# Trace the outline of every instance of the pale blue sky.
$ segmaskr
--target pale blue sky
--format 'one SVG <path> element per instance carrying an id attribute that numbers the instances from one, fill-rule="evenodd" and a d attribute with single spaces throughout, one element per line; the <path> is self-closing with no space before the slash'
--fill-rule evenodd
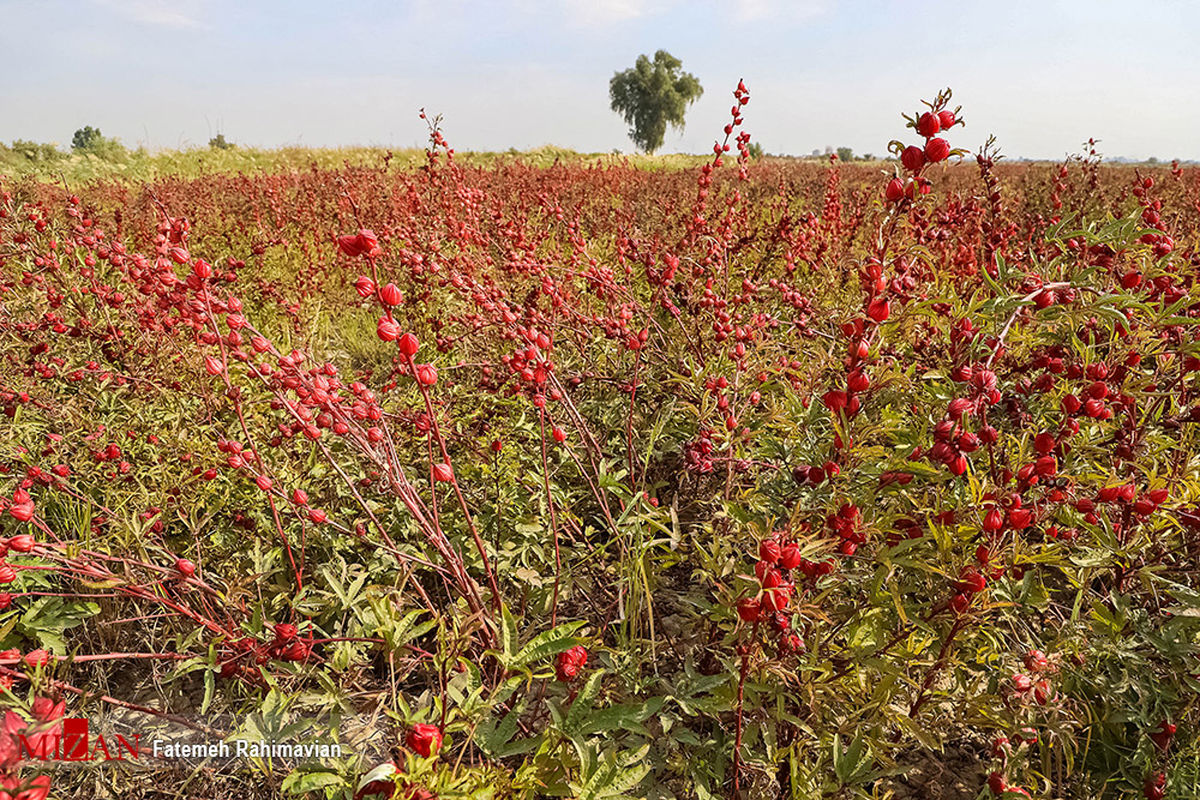
<path id="1" fill-rule="evenodd" d="M 689 3 L 678 0 L 549 0 L 368 2 L 293 0 L 0 0 L 0 142 L 20 138 L 67 143 L 74 129 L 89 123 L 133 146 L 170 147 L 203 144 L 219 128 L 232 140 L 256 145 L 421 144 L 425 133 L 416 110 L 444 113 L 446 137 L 460 150 L 526 148 L 552 144 L 588 151 L 631 150 L 622 121 L 608 108 L 607 81 L 640 54 L 666 48 L 702 81 L 706 93 L 690 112 L 684 134 L 669 133 L 664 151 L 705 151 L 721 131 L 738 77 L 744 77 L 752 95 L 745 127 L 769 152 L 803 153 L 829 145 L 882 154 L 889 140 L 904 135 L 900 114 L 950 84 L 969 124 L 954 134 L 953 144 L 975 148 L 992 132 L 1012 156 L 1060 158 L 1094 135 L 1109 156 L 1200 159 L 1200 5 L 1187 0 L 994 2 L 807 0 L 731 0 Z"/>

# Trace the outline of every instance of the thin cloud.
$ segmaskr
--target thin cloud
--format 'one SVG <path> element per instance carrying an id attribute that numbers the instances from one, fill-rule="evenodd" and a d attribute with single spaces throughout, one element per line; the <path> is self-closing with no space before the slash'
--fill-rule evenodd
<path id="1" fill-rule="evenodd" d="M 739 22 L 752 22 L 770 19 L 784 19 L 792 21 L 807 19 L 822 15 L 828 11 L 831 4 L 823 0 L 736 0 L 733 6 L 733 15 Z"/>
<path id="2" fill-rule="evenodd" d="M 581 21 L 597 24 L 621 22 L 657 14 L 667 9 L 671 3 L 659 2 L 645 2 L 641 0 L 591 0 L 591 2 L 582 3 L 578 5 Z"/>
<path id="3" fill-rule="evenodd" d="M 107 8 L 128 19 L 142 24 L 179 30 L 207 27 L 200 18 L 200 3 L 165 0 L 93 0 L 101 6 Z"/>
<path id="4" fill-rule="evenodd" d="M 558 0 L 557 4 L 560 10 L 573 22 L 578 25 L 599 26 L 616 24 L 659 15 L 678 5 L 677 0 L 589 0 L 585 2 L 578 2 L 574 0 Z"/>

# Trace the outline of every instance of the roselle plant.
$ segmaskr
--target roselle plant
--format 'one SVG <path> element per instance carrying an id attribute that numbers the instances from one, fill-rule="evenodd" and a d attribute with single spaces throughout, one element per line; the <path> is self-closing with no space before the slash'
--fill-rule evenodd
<path id="1" fill-rule="evenodd" d="M 0 185 L 0 649 L 5 704 L 27 724 L 67 717 L 127 713 L 211 738 L 298 729 L 345 743 L 341 760 L 211 767 L 188 780 L 192 796 L 429 797 L 885 797 L 902 789 L 949 797 L 1167 797 L 1196 783 L 1197 606 L 1196 339 L 1200 172 L 1104 166 L 1094 144 L 1056 166 L 1004 163 L 994 139 L 973 156 L 954 145 L 966 118 L 947 90 L 910 116 L 886 167 L 750 159 L 747 88 L 738 83 L 722 138 L 696 170 L 651 171 L 618 164 L 472 167 L 455 156 L 432 117 L 424 163 L 413 170 L 391 164 L 68 188 L 34 181 Z M 0 763 L 1 791 L 83 793 L 85 772 L 42 773 L 19 759 Z M 152 768 L 119 777 L 133 793 L 162 775 Z"/>

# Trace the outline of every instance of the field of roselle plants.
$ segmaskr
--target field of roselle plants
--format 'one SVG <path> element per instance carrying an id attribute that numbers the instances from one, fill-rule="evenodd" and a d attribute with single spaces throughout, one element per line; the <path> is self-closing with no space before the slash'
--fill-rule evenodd
<path id="1" fill-rule="evenodd" d="M 462 167 L 432 118 L 425 166 L 378 165 L 73 186 L 28 180 L 0 184 L 0 566 L 1 798 L 85 797 L 538 798 L 1187 798 L 1200 786 L 1200 480 L 1200 342 L 1193 288 L 1200 270 L 1200 170 L 1102 166 L 1094 145 L 1060 164 L 1005 163 L 992 141 L 976 154 L 953 149 L 968 113 L 943 95 L 898 120 L 888 168 L 751 158 L 741 116 L 754 108 L 739 85 L 723 139 L 703 169 L 654 171 L 619 164 Z M 340 759 L 163 760 L 149 754 L 149 742 L 229 739 L 339 742 Z M 69 765 L 33 758 L 26 745 L 82 716 L 96 735 L 141 735 L 139 756 Z"/>

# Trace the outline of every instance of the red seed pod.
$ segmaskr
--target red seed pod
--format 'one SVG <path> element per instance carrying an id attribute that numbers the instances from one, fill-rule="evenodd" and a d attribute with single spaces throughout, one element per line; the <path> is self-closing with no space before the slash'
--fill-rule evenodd
<path id="1" fill-rule="evenodd" d="M 824 404 L 829 410 L 835 414 L 847 408 L 849 401 L 849 396 L 846 392 L 837 390 L 832 390 L 824 394 L 822 400 Z"/>
<path id="2" fill-rule="evenodd" d="M 774 565 L 779 561 L 781 554 L 781 548 L 779 542 L 773 539 L 764 539 L 759 544 L 758 551 L 760 559 Z"/>
<path id="3" fill-rule="evenodd" d="M 1054 305 L 1057 299 L 1055 292 L 1052 290 L 1042 290 L 1035 295 L 1033 299 L 1036 308 L 1040 309 L 1044 309 Z"/>
<path id="4" fill-rule="evenodd" d="M 1034 442 L 1034 446 L 1038 453 L 1043 454 L 1051 453 L 1054 449 L 1057 443 L 1056 439 L 1053 434 L 1043 432 L 1036 436 Z"/>
<path id="5" fill-rule="evenodd" d="M 797 568 L 801 562 L 802 558 L 800 548 L 793 544 L 782 548 L 778 562 L 780 567 L 789 570 Z"/>
<path id="6" fill-rule="evenodd" d="M 1148 775 L 1145 779 L 1143 787 L 1144 797 L 1148 800 L 1164 800 L 1166 793 L 1166 777 L 1164 773 L 1160 772 L 1156 772 Z"/>
<path id="7" fill-rule="evenodd" d="M 372 279 L 365 275 L 360 275 L 356 280 L 354 285 L 357 292 L 364 299 L 372 296 L 376 290 L 376 284 Z"/>
<path id="8" fill-rule="evenodd" d="M 423 364 L 416 367 L 416 379 L 422 385 L 428 387 L 434 386 L 437 382 L 438 376 L 437 370 L 431 365 L 427 364 Z"/>
<path id="9" fill-rule="evenodd" d="M 1164 720 L 1159 723 L 1159 727 L 1148 735 L 1160 751 L 1165 752 L 1169 749 L 1171 741 L 1177 730 L 1177 726 L 1167 720 Z"/>
<path id="10" fill-rule="evenodd" d="M 904 183 L 898 178 L 893 178 L 887 184 L 885 188 L 884 195 L 886 200 L 893 203 L 898 202 L 904 197 Z"/>
<path id="11" fill-rule="evenodd" d="M 969 609 L 970 603 L 970 599 L 966 594 L 958 593 L 953 596 L 950 602 L 950 606 L 954 612 L 960 614 L 964 613 Z"/>
<path id="12" fill-rule="evenodd" d="M 423 757 L 427 758 L 437 753 L 442 745 L 443 735 L 441 731 L 437 726 L 429 724 L 416 724 L 406 737 L 406 743 L 408 747 Z"/>
<path id="13" fill-rule="evenodd" d="M 744 598 L 737 603 L 737 612 L 740 619 L 745 622 L 750 623 L 756 622 L 759 618 L 760 614 L 760 604 L 756 599 L 750 598 Z"/>
<path id="14" fill-rule="evenodd" d="M 556 679 L 565 683 L 575 678 L 580 670 L 586 665 L 588 658 L 588 652 L 583 646 L 577 645 L 559 654 L 556 659 Z"/>
<path id="15" fill-rule="evenodd" d="M 936 163 L 946 159 L 950 155 L 951 148 L 946 140 L 939 138 L 934 138 L 929 140 L 926 144 L 924 152 L 925 157 L 932 163 Z"/>
<path id="16" fill-rule="evenodd" d="M 8 511 L 11 516 L 21 522 L 28 522 L 33 518 L 35 511 L 35 507 L 32 500 L 27 499 L 23 502 L 17 502 L 14 498 L 14 502 L 9 506 Z M 17 494 L 24 494 L 28 498 L 28 495 L 19 490 Z"/>
<path id="17" fill-rule="evenodd" d="M 24 655 L 23 660 L 25 664 L 31 667 L 43 666 L 51 661 L 54 657 L 46 650 L 39 648 L 28 652 Z"/>
<path id="18" fill-rule="evenodd" d="M 780 644 L 780 654 L 805 653 L 806 647 L 803 639 L 798 633 L 788 633 L 781 637 Z"/>
<path id="19" fill-rule="evenodd" d="M 925 112 L 918 118 L 917 125 L 917 130 L 919 134 L 927 138 L 934 136 L 941 131 L 940 115 L 929 112 Z"/>
<path id="20" fill-rule="evenodd" d="M 378 320 L 377 327 L 377 334 L 380 339 L 384 341 L 394 341 L 399 335 L 399 326 L 395 321 L 387 317 L 382 317 Z"/>
<path id="21" fill-rule="evenodd" d="M 25 534 L 22 534 L 11 537 L 8 541 L 8 547 L 17 552 L 24 553 L 30 552 L 34 547 L 36 543 L 32 535 Z"/>
<path id="22" fill-rule="evenodd" d="M 770 589 L 764 592 L 762 598 L 762 605 L 764 610 L 772 610 L 776 612 L 781 612 L 786 608 L 791 597 L 792 586 L 784 584 Z"/>
<path id="23" fill-rule="evenodd" d="M 901 152 L 901 163 L 904 168 L 912 172 L 917 172 L 926 164 L 926 157 L 924 151 L 919 147 L 915 145 L 910 145 Z"/>
<path id="24" fill-rule="evenodd" d="M 281 656 L 283 660 L 295 662 L 301 662 L 307 660 L 311 654 L 311 648 L 308 643 L 301 641 L 293 641 L 283 652 Z"/>
<path id="25" fill-rule="evenodd" d="M 183 558 L 178 558 L 175 563 L 175 569 L 182 575 L 186 577 L 193 577 L 196 571 L 196 567 L 194 563 L 187 559 Z"/>
<path id="26" fill-rule="evenodd" d="M 340 250 L 346 255 L 350 257 L 355 257 L 361 255 L 363 251 L 360 248 L 357 236 L 353 235 L 342 235 L 337 238 L 337 243 Z"/>
<path id="27" fill-rule="evenodd" d="M 398 344 L 400 352 L 405 356 L 410 358 L 416 355 L 419 349 L 419 341 L 415 335 L 410 332 L 400 337 Z"/>
<path id="28" fill-rule="evenodd" d="M 773 567 L 769 567 L 764 570 L 761 578 L 761 582 L 764 589 L 774 589 L 780 586 L 783 581 L 782 577 L 778 570 Z"/>
<path id="29" fill-rule="evenodd" d="M 399 288 L 393 283 L 388 282 L 380 291 L 380 298 L 383 303 L 390 307 L 398 306 L 402 301 L 402 294 Z"/>
<path id="30" fill-rule="evenodd" d="M 379 251 L 378 241 L 376 235 L 369 229 L 360 229 L 356 237 L 356 243 L 361 253 L 368 256 L 375 256 Z"/>
<path id="31" fill-rule="evenodd" d="M 972 402 L 965 398 L 955 398 L 948 404 L 947 412 L 951 419 L 958 420 L 971 413 L 972 409 Z"/>
<path id="32" fill-rule="evenodd" d="M 981 592 L 986 588 L 986 578 L 977 570 L 973 567 L 968 566 L 961 573 L 957 586 L 959 592 L 964 593 L 973 594 Z"/>

